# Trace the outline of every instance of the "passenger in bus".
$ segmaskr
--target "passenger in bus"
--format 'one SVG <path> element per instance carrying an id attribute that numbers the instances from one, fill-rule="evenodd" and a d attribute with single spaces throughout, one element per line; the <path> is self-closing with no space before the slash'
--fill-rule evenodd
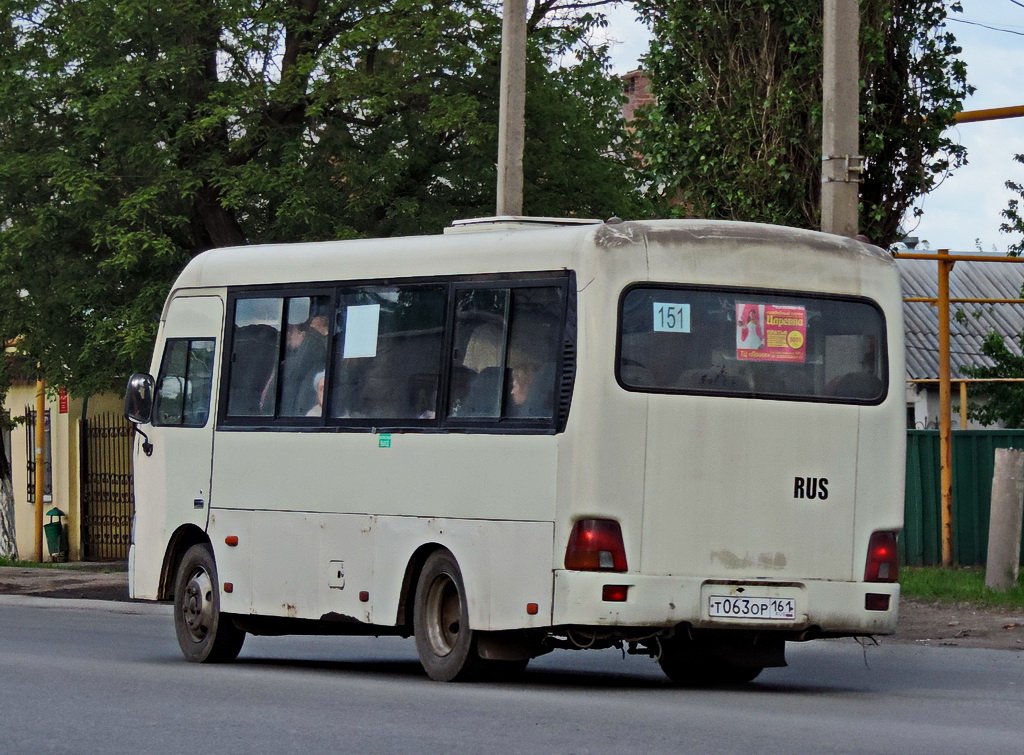
<path id="1" fill-rule="evenodd" d="M 474 326 L 463 351 L 461 363 L 453 366 L 451 398 L 451 415 L 461 417 L 497 417 L 500 410 L 501 384 L 504 332 L 501 324 L 491 321 L 484 321 Z"/>
<path id="2" fill-rule="evenodd" d="M 321 369 L 314 377 L 312 382 L 317 400 L 317 404 L 307 412 L 306 416 L 317 417 L 322 416 L 323 412 L 325 385 L 325 371 Z"/>
<path id="3" fill-rule="evenodd" d="M 860 369 L 834 378 L 826 385 L 825 394 L 837 398 L 862 399 L 872 400 L 881 397 L 884 390 L 884 385 L 881 379 L 876 375 L 877 350 L 873 339 L 866 338 L 860 362 Z"/>
<path id="4" fill-rule="evenodd" d="M 510 377 L 508 387 L 507 415 L 511 417 L 528 418 L 551 417 L 553 410 L 553 401 L 555 365 L 553 360 L 554 350 L 550 345 L 526 339 L 514 344 L 510 359 Z"/>
<path id="5" fill-rule="evenodd" d="M 870 400 L 878 398 L 882 395 L 884 384 L 877 376 L 867 371 L 847 373 L 830 381 L 825 391 L 826 395 L 838 398 L 859 399 L 865 399 Z"/>
<path id="6" fill-rule="evenodd" d="M 508 411 L 509 417 L 536 418 L 551 417 L 553 410 L 554 376 L 554 366 L 551 362 L 540 365 L 530 363 L 512 369 L 512 375 Z"/>
<path id="7" fill-rule="evenodd" d="M 284 416 L 304 416 L 313 408 L 322 411 L 317 402 L 317 397 L 313 378 L 326 367 L 328 323 L 325 315 L 313 315 L 307 322 L 294 326 L 290 326 L 287 336 L 288 340 L 283 372 L 285 380 L 281 393 L 281 408 L 279 413 Z"/>
<path id="8" fill-rule="evenodd" d="M 232 414 L 242 416 L 261 416 L 273 411 L 271 406 L 267 408 L 264 398 L 269 386 L 275 383 L 277 372 L 277 332 L 272 326 L 264 324 L 250 324 L 236 329 L 233 341 L 233 358 L 231 382 L 230 410 Z"/>

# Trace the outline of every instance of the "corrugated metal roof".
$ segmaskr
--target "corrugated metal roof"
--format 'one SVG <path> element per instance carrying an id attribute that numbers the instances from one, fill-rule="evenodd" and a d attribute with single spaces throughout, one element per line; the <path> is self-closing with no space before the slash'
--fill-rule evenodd
<path id="1" fill-rule="evenodd" d="M 953 316 L 951 324 L 951 356 L 953 377 L 960 376 L 959 367 L 965 365 L 993 364 L 981 354 L 981 346 L 986 336 L 993 331 L 1002 335 L 1011 351 L 1020 355 L 1019 335 L 1024 327 L 1024 304 L 952 304 L 953 312 L 961 312 L 963 316 Z M 1024 265 L 971 262 L 956 262 L 950 277 L 950 298 L 1020 298 L 1024 279 Z M 938 320 L 936 307 L 926 303 L 904 303 L 906 335 L 906 365 L 908 378 L 938 378 Z M 904 297 L 937 297 L 937 262 L 926 260 L 897 259 Z"/>

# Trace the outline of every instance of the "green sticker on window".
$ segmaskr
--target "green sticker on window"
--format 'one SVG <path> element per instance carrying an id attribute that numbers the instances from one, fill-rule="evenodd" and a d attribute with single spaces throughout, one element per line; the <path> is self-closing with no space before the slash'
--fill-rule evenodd
<path id="1" fill-rule="evenodd" d="M 378 443 L 378 448 L 391 448 L 392 444 L 392 437 L 390 433 L 379 434 Z"/>

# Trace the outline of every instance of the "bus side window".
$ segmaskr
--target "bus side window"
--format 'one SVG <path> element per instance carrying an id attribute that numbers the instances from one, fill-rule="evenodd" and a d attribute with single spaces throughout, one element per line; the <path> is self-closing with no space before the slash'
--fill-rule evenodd
<path id="1" fill-rule="evenodd" d="M 446 289 L 439 285 L 406 285 L 402 286 L 368 286 L 344 291 L 339 300 L 334 348 L 330 416 L 338 418 L 413 420 L 435 420 L 444 330 Z"/>
<path id="2" fill-rule="evenodd" d="M 278 298 L 236 299 L 235 306 L 227 410 L 228 416 L 243 417 L 272 417 L 275 413 L 283 304 L 284 299 Z"/>
<path id="3" fill-rule="evenodd" d="M 213 364 L 214 341 L 207 339 L 171 339 L 166 342 L 155 394 L 154 424 L 164 426 L 203 427 L 209 417 Z"/>
<path id="4" fill-rule="evenodd" d="M 559 353 L 561 325 L 565 308 L 562 289 L 551 287 L 513 289 L 513 300 L 509 360 L 510 375 L 506 388 L 505 416 L 517 418 L 551 418 L 554 414 L 555 379 Z"/>
<path id="5" fill-rule="evenodd" d="M 541 287 L 513 287 L 501 289 L 475 289 L 459 292 L 456 304 L 455 347 L 449 405 L 450 416 L 457 418 L 522 419 L 544 419 L 553 417 L 556 377 L 565 307 L 563 288 L 545 285 Z"/>
<path id="6" fill-rule="evenodd" d="M 508 289 L 481 289 L 460 290 L 456 296 L 455 343 L 449 409 L 450 416 L 461 418 L 498 418 L 500 414 L 507 334 L 510 293 Z"/>

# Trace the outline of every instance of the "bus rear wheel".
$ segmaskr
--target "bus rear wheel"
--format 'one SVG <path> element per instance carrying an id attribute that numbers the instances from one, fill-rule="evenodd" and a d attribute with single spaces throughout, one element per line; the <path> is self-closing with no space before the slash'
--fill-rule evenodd
<path id="1" fill-rule="evenodd" d="M 454 557 L 448 551 L 440 550 L 431 554 L 425 563 L 416 586 L 413 623 L 416 645 L 421 664 L 430 678 L 437 681 L 463 681 L 476 677 L 481 668 L 481 662 L 476 647 L 476 642 L 469 624 L 464 585 L 460 569 Z"/>
<path id="2" fill-rule="evenodd" d="M 245 632 L 237 628 L 230 617 L 220 613 L 220 599 L 216 567 L 211 548 L 208 544 L 197 544 L 188 549 L 182 559 L 176 577 L 174 596 L 174 619 L 177 638 L 183 654 L 191 662 L 215 663 L 232 661 L 238 656 L 245 638 Z"/>

